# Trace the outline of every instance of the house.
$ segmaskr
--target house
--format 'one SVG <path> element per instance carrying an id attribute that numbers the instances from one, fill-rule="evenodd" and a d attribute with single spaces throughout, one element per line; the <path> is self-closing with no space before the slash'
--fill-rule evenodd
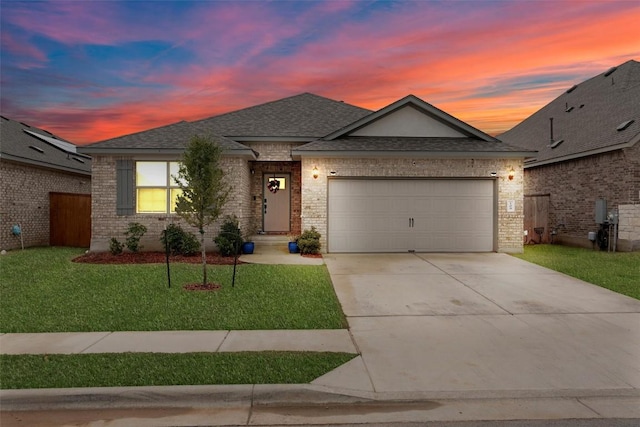
<path id="1" fill-rule="evenodd" d="M 91 158 L 77 152 L 75 145 L 46 131 L 0 115 L 0 248 L 6 250 L 24 247 L 54 245 L 88 247 L 90 242 L 90 202 L 91 180 Z"/>
<path id="2" fill-rule="evenodd" d="M 144 223 L 149 229 L 145 246 L 159 248 L 158 238 L 168 222 L 180 220 L 172 213 L 176 190 L 172 179 L 185 146 L 193 134 L 209 135 L 224 149 L 222 166 L 234 192 L 224 209 L 238 217 L 242 228 L 261 230 L 267 234 L 296 234 L 313 226 L 321 233 L 323 250 L 330 252 L 484 251 L 521 252 L 523 223 L 523 162 L 532 152 L 503 143 L 414 96 L 409 95 L 376 112 L 308 93 L 294 96 L 193 122 L 181 122 L 84 146 L 81 151 L 93 157 L 93 223 L 91 251 L 105 251 L 111 237 L 120 237 L 130 222 Z M 215 226 L 208 230 L 212 238 L 216 231 Z"/>
<path id="3" fill-rule="evenodd" d="M 628 251 L 640 249 L 640 62 L 631 60 L 567 89 L 564 93 L 512 129 L 498 137 L 504 142 L 538 151 L 537 155 L 525 162 L 524 169 L 525 220 L 529 235 L 535 241 L 554 241 L 569 245 L 591 247 L 595 244 L 589 240 L 589 231 L 597 234 L 604 220 L 596 217 L 596 200 L 602 207 L 606 203 L 604 226 L 608 230 L 618 217 L 617 250 Z M 614 240 L 611 235 L 603 247 L 608 249 Z M 534 228 L 541 232 L 539 236 L 535 236 Z"/>

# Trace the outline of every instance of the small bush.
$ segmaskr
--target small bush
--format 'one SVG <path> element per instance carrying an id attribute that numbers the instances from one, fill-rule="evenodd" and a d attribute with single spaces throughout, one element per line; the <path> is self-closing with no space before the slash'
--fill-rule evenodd
<path id="1" fill-rule="evenodd" d="M 218 235 L 214 240 L 222 256 L 228 256 L 240 254 L 243 241 L 240 228 L 239 227 L 239 222 L 236 216 L 226 216 Z"/>
<path id="2" fill-rule="evenodd" d="M 312 226 L 310 230 L 305 230 L 302 234 L 297 241 L 301 254 L 316 254 L 320 253 L 321 245 L 320 240 L 321 234 Z"/>
<path id="3" fill-rule="evenodd" d="M 163 230 L 161 237 L 162 244 L 166 247 L 168 241 L 169 250 L 171 255 L 178 255 L 191 256 L 199 252 L 201 247 L 195 235 L 182 229 L 178 224 L 169 224 L 166 230 Z"/>
<path id="4" fill-rule="evenodd" d="M 126 237 L 126 247 L 132 252 L 138 252 L 142 247 L 139 243 L 142 236 L 146 233 L 147 229 L 144 225 L 136 222 L 129 223 L 128 230 L 124 233 Z"/>
<path id="5" fill-rule="evenodd" d="M 110 251 L 112 255 L 117 255 L 122 253 L 123 252 L 124 244 L 119 241 L 115 238 L 112 238 L 109 245 Z"/>

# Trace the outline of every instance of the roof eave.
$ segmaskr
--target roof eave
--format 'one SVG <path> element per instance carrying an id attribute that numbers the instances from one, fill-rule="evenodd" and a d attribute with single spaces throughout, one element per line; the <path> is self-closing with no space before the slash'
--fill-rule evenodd
<path id="1" fill-rule="evenodd" d="M 229 136 L 225 135 L 224 137 L 239 143 L 246 142 L 281 142 L 302 143 L 314 141 L 322 137 L 322 135 L 316 136 L 293 136 L 295 137 L 287 136 Z"/>
<path id="2" fill-rule="evenodd" d="M 634 140 L 624 143 L 616 145 L 578 153 L 575 153 L 567 155 L 539 161 L 525 163 L 524 167 L 525 169 L 535 167 L 547 165 L 576 159 L 623 149 L 632 147 L 634 145 L 640 140 L 640 133 Z"/>
<path id="3" fill-rule="evenodd" d="M 91 176 L 91 171 L 68 167 L 55 163 L 44 162 L 18 156 L 14 156 L 3 152 L 0 156 L 0 159 L 23 164 L 64 172 L 82 175 Z"/>
<path id="4" fill-rule="evenodd" d="M 292 150 L 292 159 L 299 160 L 304 157 L 315 158 L 421 158 L 419 159 L 432 158 L 436 159 L 445 158 L 461 159 L 464 158 L 487 158 L 500 159 L 509 158 L 514 159 L 530 157 L 536 153 L 535 151 L 511 151 L 507 152 L 481 151 L 441 151 L 437 152 L 431 151 L 342 151 L 317 150 Z"/>
<path id="5" fill-rule="evenodd" d="M 89 154 L 106 155 L 182 155 L 186 149 L 170 148 L 109 148 L 87 147 L 78 147 L 78 150 L 83 153 Z M 257 156 L 256 152 L 250 149 L 223 149 L 222 156 L 245 157 L 251 160 L 256 160 Z"/>

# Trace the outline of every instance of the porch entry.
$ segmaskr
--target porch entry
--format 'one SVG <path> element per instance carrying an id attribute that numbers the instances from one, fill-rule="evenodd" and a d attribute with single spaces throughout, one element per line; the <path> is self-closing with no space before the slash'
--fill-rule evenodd
<path id="1" fill-rule="evenodd" d="M 290 232 L 291 180 L 291 175 L 287 173 L 265 173 L 263 176 L 263 230 L 266 232 Z"/>

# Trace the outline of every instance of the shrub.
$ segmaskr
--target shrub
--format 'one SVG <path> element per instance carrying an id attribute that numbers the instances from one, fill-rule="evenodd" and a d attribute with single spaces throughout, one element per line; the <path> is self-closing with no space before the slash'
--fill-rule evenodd
<path id="1" fill-rule="evenodd" d="M 165 248 L 168 242 L 168 244 L 171 255 L 177 255 L 192 256 L 199 252 L 201 247 L 195 235 L 182 229 L 178 224 L 169 224 L 166 230 L 163 230 L 160 240 Z"/>
<path id="2" fill-rule="evenodd" d="M 237 217 L 234 215 L 232 216 L 226 216 L 218 235 L 214 240 L 222 256 L 227 256 L 240 254 L 243 241 Z"/>
<path id="3" fill-rule="evenodd" d="M 132 252 L 138 252 L 142 247 L 139 243 L 142 236 L 146 233 L 147 229 L 144 225 L 136 222 L 129 223 L 128 230 L 124 233 L 126 237 L 126 247 Z"/>
<path id="4" fill-rule="evenodd" d="M 310 230 L 305 230 L 302 234 L 297 241 L 301 254 L 319 254 L 321 246 L 320 240 L 321 234 L 312 226 Z"/>
<path id="5" fill-rule="evenodd" d="M 123 244 L 115 238 L 112 238 L 109 245 L 110 251 L 112 255 L 117 255 L 122 253 L 123 252 L 124 244 Z"/>

